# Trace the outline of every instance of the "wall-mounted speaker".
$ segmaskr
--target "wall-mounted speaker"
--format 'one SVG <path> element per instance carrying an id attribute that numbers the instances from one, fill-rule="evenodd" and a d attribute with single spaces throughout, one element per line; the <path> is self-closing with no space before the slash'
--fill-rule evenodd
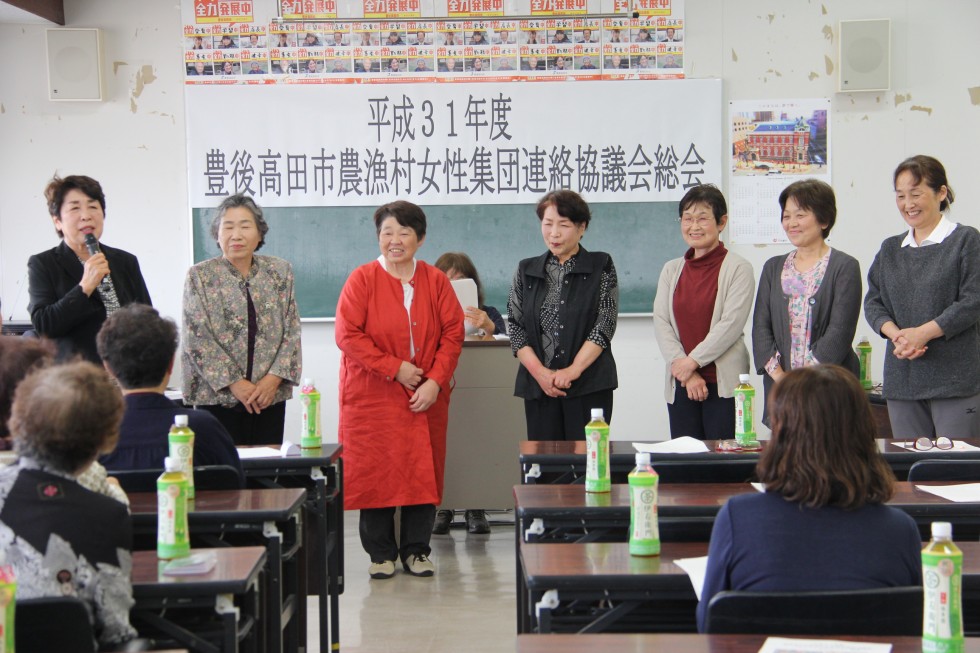
<path id="1" fill-rule="evenodd" d="M 103 97 L 103 89 L 101 34 L 99 29 L 70 29 L 46 29 L 46 38 L 49 99 L 53 101 L 101 101 Z"/>
<path id="2" fill-rule="evenodd" d="M 884 91 L 890 89 L 890 19 L 872 19 L 868 20 L 840 21 L 839 26 L 839 92 L 876 91 Z"/>

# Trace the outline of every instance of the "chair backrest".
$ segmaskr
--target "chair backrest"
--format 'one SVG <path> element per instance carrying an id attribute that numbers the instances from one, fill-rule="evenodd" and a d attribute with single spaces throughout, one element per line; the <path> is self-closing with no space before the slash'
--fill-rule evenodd
<path id="1" fill-rule="evenodd" d="M 49 597 L 51 598 L 17 599 L 15 609 L 15 645 L 18 653 L 50 653 L 56 651 L 71 651 L 75 653 L 95 653 L 96 649 L 93 625 L 90 620 L 88 609 L 80 599 L 73 597 Z"/>
<path id="2" fill-rule="evenodd" d="M 653 461 L 652 465 L 659 475 L 659 483 L 743 483 L 754 479 L 757 460 L 726 460 L 695 461 L 671 460 Z"/>
<path id="3" fill-rule="evenodd" d="M 225 490 L 238 489 L 242 487 L 242 479 L 237 469 L 228 465 L 207 465 L 194 467 L 194 473 L 195 489 L 200 490 Z M 109 475 L 114 477 L 119 481 L 120 485 L 126 493 L 139 492 L 156 492 L 156 480 L 163 473 L 163 469 L 145 469 L 139 470 L 110 471 Z"/>
<path id="4" fill-rule="evenodd" d="M 941 481 L 980 481 L 980 460 L 961 460 L 928 459 L 915 462 L 908 471 L 908 482 Z"/>
<path id="5" fill-rule="evenodd" d="M 764 592 L 730 591 L 721 592 L 712 597 L 708 607 L 705 631 L 710 634 L 830 635 L 920 636 L 922 632 L 922 615 L 923 597 L 921 585 L 863 590 L 807 592 Z"/>

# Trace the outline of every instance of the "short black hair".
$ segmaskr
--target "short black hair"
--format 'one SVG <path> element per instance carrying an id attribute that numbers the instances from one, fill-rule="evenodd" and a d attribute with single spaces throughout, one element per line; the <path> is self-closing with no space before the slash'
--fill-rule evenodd
<path id="1" fill-rule="evenodd" d="M 377 233 L 380 237 L 381 225 L 388 217 L 393 217 L 399 225 L 413 229 L 420 242 L 426 235 L 426 217 L 423 210 L 416 204 L 403 200 L 398 200 L 381 206 L 375 211 L 374 218 Z"/>
<path id="2" fill-rule="evenodd" d="M 570 220 L 576 225 L 583 225 L 587 228 L 591 219 L 591 213 L 587 202 L 576 192 L 569 190 L 556 190 L 548 193 L 541 198 L 536 207 L 536 213 L 539 220 L 543 220 L 545 211 L 548 207 L 553 205 L 560 216 Z"/>
<path id="3" fill-rule="evenodd" d="M 49 215 L 53 217 L 58 217 L 66 195 L 72 190 L 79 190 L 88 197 L 98 202 L 105 214 L 106 204 L 104 192 L 99 182 L 91 177 L 80 175 L 71 175 L 62 179 L 55 175 L 47 185 L 44 192 Z M 56 227 L 59 237 L 63 238 L 63 234 Z"/>
<path id="4" fill-rule="evenodd" d="M 106 320 L 96 337 L 97 350 L 110 372 L 125 390 L 154 387 L 162 382 L 173 360 L 179 340 L 177 327 L 174 321 L 160 316 L 157 310 L 148 305 L 140 304 L 131 304 L 112 313 Z"/>
<path id="5" fill-rule="evenodd" d="M 681 217 L 685 211 L 693 205 L 698 204 L 705 204 L 711 208 L 716 224 L 720 225 L 722 216 L 727 215 L 727 204 L 723 193 L 715 186 L 711 184 L 702 184 L 693 187 L 688 191 L 680 201 L 678 205 L 678 217 Z"/>
<path id="6" fill-rule="evenodd" d="M 781 210 L 780 221 L 787 202 L 790 198 L 794 199 L 801 209 L 813 212 L 819 224 L 823 225 L 821 231 L 823 239 L 828 238 L 836 220 L 837 213 L 835 195 L 831 186 L 825 182 L 814 179 L 806 179 L 789 184 L 780 194 L 778 199 Z"/>
<path id="7" fill-rule="evenodd" d="M 933 157 L 925 155 L 916 155 L 906 159 L 895 169 L 893 183 L 897 184 L 898 177 L 904 172 L 908 172 L 916 184 L 920 183 L 925 180 L 926 185 L 936 193 L 940 192 L 944 185 L 947 190 L 947 196 L 940 202 L 940 211 L 946 211 L 954 200 L 954 193 L 948 182 L 945 169 L 942 163 Z"/>

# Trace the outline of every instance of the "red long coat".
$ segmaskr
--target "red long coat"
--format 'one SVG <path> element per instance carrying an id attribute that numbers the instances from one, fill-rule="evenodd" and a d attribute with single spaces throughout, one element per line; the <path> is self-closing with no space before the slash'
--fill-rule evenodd
<path id="1" fill-rule="evenodd" d="M 342 352 L 339 386 L 339 441 L 343 445 L 345 509 L 355 509 L 442 503 L 450 386 L 464 340 L 464 315 L 446 274 L 420 260 L 416 265 L 411 320 L 415 349 L 415 362 L 425 377 L 436 381 L 441 388 L 436 401 L 426 412 L 414 413 L 409 410 L 411 391 L 394 379 L 402 362 L 410 360 L 410 339 L 402 285 L 376 261 L 356 268 L 347 280 L 338 301 L 335 331 L 336 343 Z"/>

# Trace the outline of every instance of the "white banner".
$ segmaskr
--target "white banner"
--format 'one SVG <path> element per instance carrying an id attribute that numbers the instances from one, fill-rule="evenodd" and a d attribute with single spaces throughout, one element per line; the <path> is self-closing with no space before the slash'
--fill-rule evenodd
<path id="1" fill-rule="evenodd" d="M 492 204 L 533 203 L 546 191 L 565 187 L 581 193 L 591 202 L 678 201 L 693 184 L 722 182 L 722 105 L 720 80 L 668 80 L 664 81 L 578 81 L 573 83 L 341 85 L 321 86 L 288 85 L 271 89 L 258 86 L 186 87 L 190 206 L 213 207 L 225 196 L 241 191 L 253 195 L 262 206 L 375 206 L 400 197 L 421 204 Z"/>

